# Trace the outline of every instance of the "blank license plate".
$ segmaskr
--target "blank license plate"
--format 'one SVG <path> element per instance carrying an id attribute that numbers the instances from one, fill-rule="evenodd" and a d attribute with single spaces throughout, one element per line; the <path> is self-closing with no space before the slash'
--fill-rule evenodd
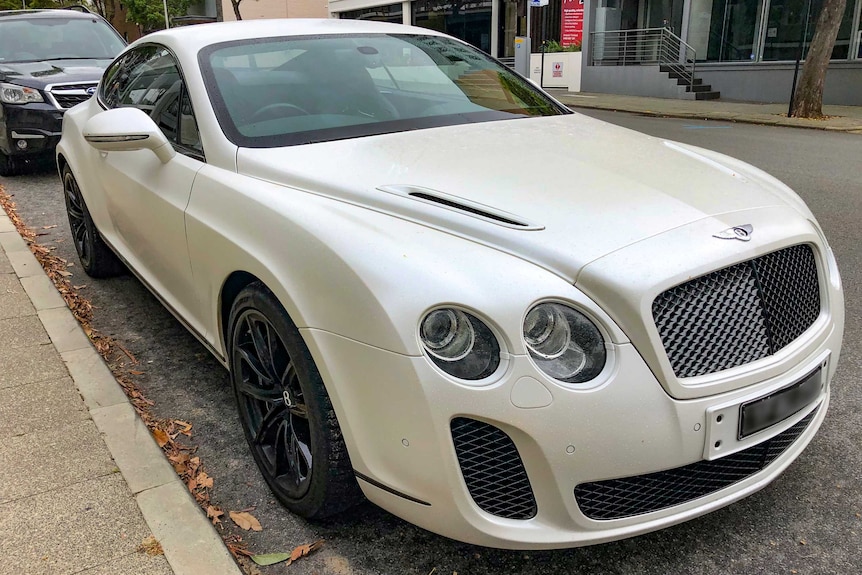
<path id="1" fill-rule="evenodd" d="M 819 368 L 802 380 L 790 386 L 764 397 L 741 405 L 740 410 L 739 439 L 749 436 L 781 421 L 802 409 L 813 401 L 819 396 L 822 385 L 821 369 Z"/>

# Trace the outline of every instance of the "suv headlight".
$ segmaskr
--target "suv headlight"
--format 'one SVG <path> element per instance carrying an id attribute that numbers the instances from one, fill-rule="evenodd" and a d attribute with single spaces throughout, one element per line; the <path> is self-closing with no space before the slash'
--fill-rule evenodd
<path id="1" fill-rule="evenodd" d="M 471 314 L 455 308 L 438 308 L 427 313 L 420 323 L 419 336 L 424 349 L 430 360 L 446 373 L 460 379 L 473 381 L 483 379 L 494 373 L 500 364 L 500 345 L 493 333 L 481 320 Z"/>
<path id="2" fill-rule="evenodd" d="M 11 104 L 23 104 L 35 102 L 43 102 L 44 100 L 38 90 L 32 88 L 5 83 L 0 83 L 0 102 Z"/>
<path id="3" fill-rule="evenodd" d="M 567 383 L 582 383 L 595 378 L 602 370 L 606 361 L 606 352 L 603 338 L 594 323 L 581 313 L 563 304 L 546 302 L 536 305 L 526 315 L 523 328 L 524 339 L 531 357 L 539 369 L 552 378 Z"/>

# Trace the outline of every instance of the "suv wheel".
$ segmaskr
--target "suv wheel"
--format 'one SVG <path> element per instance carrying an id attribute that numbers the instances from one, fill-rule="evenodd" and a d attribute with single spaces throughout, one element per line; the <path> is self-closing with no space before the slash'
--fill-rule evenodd
<path id="1" fill-rule="evenodd" d="M 19 171 L 19 162 L 13 157 L 7 155 L 0 150 L 0 175 L 5 177 L 17 175 Z"/>

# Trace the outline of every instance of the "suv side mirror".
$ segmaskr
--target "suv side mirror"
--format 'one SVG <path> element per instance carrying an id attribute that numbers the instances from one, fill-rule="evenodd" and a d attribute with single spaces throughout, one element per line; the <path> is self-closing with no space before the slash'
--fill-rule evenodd
<path id="1" fill-rule="evenodd" d="M 152 150 L 162 163 L 167 163 L 176 155 L 176 151 L 163 133 L 148 115 L 138 108 L 127 107 L 113 109 L 102 112 L 89 119 L 86 123 L 83 130 L 83 138 L 93 147 L 103 152 L 118 151 L 131 151 L 145 149 Z"/>

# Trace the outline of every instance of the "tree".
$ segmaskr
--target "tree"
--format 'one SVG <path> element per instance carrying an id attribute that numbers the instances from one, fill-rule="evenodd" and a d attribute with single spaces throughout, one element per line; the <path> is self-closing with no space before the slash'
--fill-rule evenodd
<path id="1" fill-rule="evenodd" d="M 116 9 L 115 0 L 90 0 L 90 4 L 97 13 L 108 21 L 112 22 Z"/>
<path id="2" fill-rule="evenodd" d="M 833 50 L 846 6 L 846 0 L 825 0 L 818 16 L 814 34 L 804 64 L 799 82 L 795 90 L 791 116 L 807 118 L 822 118 L 822 99 L 827 69 Z"/>
<path id="3" fill-rule="evenodd" d="M 165 20 L 163 0 L 125 0 L 125 4 L 127 9 L 127 20 L 136 23 L 146 32 L 163 29 L 165 28 Z M 184 16 L 187 12 L 191 0 L 167 0 L 168 13 L 169 17 Z"/>
<path id="4" fill-rule="evenodd" d="M 243 0 L 231 0 L 231 4 L 233 8 L 234 13 L 237 20 L 242 20 L 242 17 L 240 11 L 240 5 L 242 1 Z"/>
<path id="5" fill-rule="evenodd" d="M 61 8 L 63 6 L 73 2 L 58 0 L 25 0 L 25 3 L 20 0 L 0 0 L 0 10 L 19 10 L 25 7 L 29 9 Z"/>

